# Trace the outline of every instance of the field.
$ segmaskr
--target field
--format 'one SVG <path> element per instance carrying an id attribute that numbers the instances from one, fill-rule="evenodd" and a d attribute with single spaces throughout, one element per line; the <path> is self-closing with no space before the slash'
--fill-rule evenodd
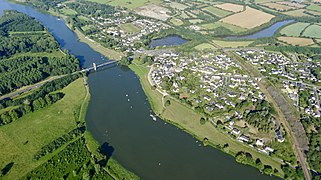
<path id="1" fill-rule="evenodd" d="M 140 28 L 139 28 L 131 23 L 127 23 L 125 24 L 121 24 L 120 27 L 122 30 L 128 33 L 135 33 L 140 31 Z"/>
<path id="2" fill-rule="evenodd" d="M 281 29 L 280 33 L 287 36 L 297 36 L 297 37 L 301 35 L 301 33 L 306 27 L 310 25 L 309 23 L 298 22 L 287 26 L 282 29 Z"/>
<path id="3" fill-rule="evenodd" d="M 203 9 L 203 10 L 212 14 L 218 17 L 223 17 L 227 16 L 231 14 L 231 12 L 220 9 L 213 6 L 210 6 Z"/>
<path id="4" fill-rule="evenodd" d="M 184 24 L 182 20 L 176 18 L 172 18 L 170 21 L 173 25 L 178 26 L 183 25 Z"/>
<path id="5" fill-rule="evenodd" d="M 225 3 L 221 4 L 215 5 L 215 7 L 228 11 L 230 11 L 236 13 L 244 10 L 242 9 L 245 8 L 241 5 L 229 3 Z"/>
<path id="6" fill-rule="evenodd" d="M 298 10 L 287 11 L 289 12 L 284 12 L 282 13 L 287 15 L 296 17 L 309 16 L 309 15 L 303 12 L 307 11 L 304 9 L 296 9 Z"/>
<path id="7" fill-rule="evenodd" d="M 313 2 L 317 3 L 321 3 L 321 0 L 313 0 Z"/>
<path id="8" fill-rule="evenodd" d="M 242 12 L 226 17 L 220 20 L 222 22 L 235 25 L 244 28 L 249 29 L 257 27 L 268 22 L 273 18 L 276 16 L 260 11 L 250 7 L 246 7 L 246 10 Z"/>
<path id="9" fill-rule="evenodd" d="M 201 51 L 211 49 L 215 49 L 215 47 L 211 44 L 207 43 L 203 43 L 201 44 L 200 44 L 196 46 L 195 47 L 196 50 Z"/>
<path id="10" fill-rule="evenodd" d="M 314 41 L 313 40 L 309 38 L 293 37 L 278 37 L 278 41 L 279 40 L 286 43 L 290 45 L 299 46 L 306 46 L 313 45 L 314 43 Z"/>
<path id="11" fill-rule="evenodd" d="M 66 15 L 74 15 L 79 14 L 77 12 L 71 9 L 67 8 L 63 8 L 61 11 L 61 13 L 65 14 Z"/>
<path id="12" fill-rule="evenodd" d="M 208 138 L 209 142 L 214 145 L 223 145 L 227 143 L 229 144 L 229 149 L 228 153 L 235 155 L 239 151 L 243 151 L 251 153 L 254 159 L 259 158 L 262 162 L 262 163 L 270 165 L 278 170 L 282 177 L 283 172 L 280 167 L 281 162 L 268 156 L 258 152 L 249 147 L 239 143 L 235 140 L 224 134 L 217 129 L 213 127 L 212 123 L 206 123 L 203 125 L 200 124 L 201 115 L 195 112 L 191 109 L 173 99 L 169 98 L 171 105 L 165 108 L 162 107 L 162 95 L 155 90 L 153 90 L 148 82 L 147 77 L 148 69 L 149 68 L 132 64 L 131 63 L 130 67 L 139 77 L 144 91 L 147 96 L 152 107 L 156 114 L 160 114 L 163 119 L 166 119 L 173 124 L 177 126 L 201 140 L 205 137 Z"/>
<path id="13" fill-rule="evenodd" d="M 295 9 L 298 9 L 295 7 L 286 5 L 277 3 L 266 3 L 262 4 L 262 5 L 267 7 L 273 9 L 280 11 L 287 11 Z"/>
<path id="14" fill-rule="evenodd" d="M 130 9 L 135 9 L 139 7 L 141 7 L 149 3 L 158 4 L 160 4 L 161 1 L 159 0 L 89 0 L 95 2 L 109 4 L 113 6 L 117 6 L 124 7 Z"/>
<path id="15" fill-rule="evenodd" d="M 201 25 L 201 26 L 203 30 L 212 30 L 220 27 L 224 27 L 232 31 L 233 32 L 237 33 L 239 32 L 243 32 L 247 30 L 243 28 L 241 28 L 241 27 L 230 24 L 225 23 L 218 21 L 214 23 L 204 24 Z"/>
<path id="16" fill-rule="evenodd" d="M 319 25 L 312 25 L 310 26 L 304 31 L 302 35 L 303 37 L 316 38 L 321 38 L 321 26 Z"/>
<path id="17" fill-rule="evenodd" d="M 309 5 L 307 8 L 307 9 L 315 11 L 321 12 L 321 6 L 319 5 L 311 4 L 313 5 Z"/>
<path id="18" fill-rule="evenodd" d="M 231 48 L 246 47 L 250 45 L 250 44 L 254 42 L 252 41 L 227 41 L 219 40 L 215 40 L 212 42 L 220 46 L 221 47 L 225 48 L 226 47 Z"/>
<path id="19" fill-rule="evenodd" d="M 174 2 L 172 2 L 168 5 L 172 8 L 174 8 L 180 10 L 184 10 L 189 7 L 185 5 L 180 3 Z"/>
<path id="20" fill-rule="evenodd" d="M 11 179 L 17 179 L 44 162 L 48 157 L 45 158 L 38 161 L 33 161 L 33 155 L 45 145 L 64 134 L 77 127 L 74 117 L 74 113 L 78 110 L 84 99 L 86 94 L 86 90 L 83 84 L 83 79 L 78 79 L 62 90 L 65 94 L 64 98 L 52 105 L 45 108 L 26 115 L 10 124 L 0 127 L 0 158 L 0 167 L 5 167 L 9 162 L 14 162 L 14 165 L 8 174 L 6 178 Z"/>
<path id="21" fill-rule="evenodd" d="M 189 22 L 193 24 L 195 24 L 203 22 L 203 20 L 199 19 L 190 19 Z"/>
<path id="22" fill-rule="evenodd" d="M 171 17 L 166 13 L 168 13 L 171 11 L 166 8 L 153 4 L 148 4 L 150 5 L 143 6 L 136 9 L 136 13 L 140 15 L 157 19 L 164 21 Z"/>

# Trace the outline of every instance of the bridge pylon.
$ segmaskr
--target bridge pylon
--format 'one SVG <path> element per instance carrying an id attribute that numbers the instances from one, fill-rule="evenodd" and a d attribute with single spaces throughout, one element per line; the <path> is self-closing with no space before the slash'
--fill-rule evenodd
<path id="1" fill-rule="evenodd" d="M 95 63 L 93 63 L 94 72 L 95 71 L 97 70 L 97 67 Z"/>

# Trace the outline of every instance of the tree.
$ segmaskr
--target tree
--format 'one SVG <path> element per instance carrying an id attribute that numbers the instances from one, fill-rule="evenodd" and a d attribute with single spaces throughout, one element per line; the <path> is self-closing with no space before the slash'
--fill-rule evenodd
<path id="1" fill-rule="evenodd" d="M 203 125 L 207 122 L 206 121 L 205 118 L 201 117 L 200 120 L 200 124 Z"/>
<path id="2" fill-rule="evenodd" d="M 167 107 L 171 105 L 171 104 L 170 100 L 166 100 L 165 105 Z"/>

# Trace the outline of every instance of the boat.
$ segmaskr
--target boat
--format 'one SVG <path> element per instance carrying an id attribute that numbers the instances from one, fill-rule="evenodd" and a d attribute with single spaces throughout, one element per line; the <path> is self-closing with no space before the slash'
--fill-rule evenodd
<path id="1" fill-rule="evenodd" d="M 156 117 L 157 116 L 155 116 L 151 114 L 150 113 L 150 118 L 151 116 L 153 120 L 156 121 L 157 120 Z"/>

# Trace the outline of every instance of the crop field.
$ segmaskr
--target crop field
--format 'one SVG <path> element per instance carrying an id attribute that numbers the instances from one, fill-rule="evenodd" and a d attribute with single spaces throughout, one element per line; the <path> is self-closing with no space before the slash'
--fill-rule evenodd
<path id="1" fill-rule="evenodd" d="M 312 25 L 307 28 L 305 30 L 302 35 L 303 37 L 316 38 L 321 38 L 321 26 L 319 25 Z"/>
<path id="2" fill-rule="evenodd" d="M 216 48 L 212 45 L 208 43 L 203 43 L 201 44 L 200 44 L 196 46 L 195 47 L 196 50 L 200 51 L 210 49 L 214 49 Z"/>
<path id="3" fill-rule="evenodd" d="M 232 31 L 233 32 L 237 33 L 246 31 L 246 29 L 242 28 L 241 27 L 230 24 L 225 23 L 218 21 L 214 23 L 204 24 L 201 25 L 201 26 L 203 30 L 212 30 L 220 27 L 224 27 Z"/>
<path id="4" fill-rule="evenodd" d="M 280 11 L 287 11 L 291 10 L 296 9 L 298 8 L 292 6 L 276 3 L 266 3 L 262 4 L 262 5 L 267 7 L 271 9 L 274 9 Z"/>
<path id="5" fill-rule="evenodd" d="M 282 29 L 281 29 L 280 33 L 287 36 L 296 36 L 296 37 L 300 36 L 302 31 L 308 26 L 310 25 L 309 23 L 297 22 L 299 23 L 295 23 L 285 27 Z"/>
<path id="6" fill-rule="evenodd" d="M 318 11 L 308 10 L 305 12 L 311 14 L 314 16 L 321 16 L 321 12 Z"/>
<path id="7" fill-rule="evenodd" d="M 289 12 L 284 12 L 282 13 L 287 15 L 296 17 L 309 16 L 309 15 L 303 12 L 307 11 L 304 9 L 296 9 L 298 10 L 287 11 Z"/>
<path id="8" fill-rule="evenodd" d="M 213 6 L 210 6 L 203 9 L 203 10 L 212 14 L 218 17 L 223 17 L 227 16 L 231 14 L 231 12 L 220 9 Z"/>
<path id="9" fill-rule="evenodd" d="M 182 10 L 184 10 L 189 7 L 185 5 L 180 3 L 174 2 L 172 2 L 168 5 L 171 7 L 175 9 Z"/>
<path id="10" fill-rule="evenodd" d="M 286 43 L 290 45 L 301 46 L 306 46 L 313 45 L 314 43 L 314 41 L 313 40 L 309 38 L 293 37 L 278 37 L 278 41 L 279 40 Z"/>
<path id="11" fill-rule="evenodd" d="M 321 6 L 319 5 L 314 4 L 309 6 L 308 5 L 307 9 L 315 11 L 321 12 Z"/>
<path id="12" fill-rule="evenodd" d="M 282 2 L 278 2 L 276 3 L 281 4 L 294 7 L 299 8 L 303 8 L 306 6 L 303 4 L 295 3 L 284 1 Z"/>
<path id="13" fill-rule="evenodd" d="M 215 7 L 228 11 L 236 13 L 239 12 L 243 11 L 244 7 L 244 6 L 236 4 L 228 3 L 225 3 L 221 4 L 215 5 Z"/>
<path id="14" fill-rule="evenodd" d="M 257 27 L 268 22 L 273 18 L 276 16 L 260 11 L 250 7 L 246 7 L 246 10 L 242 12 L 226 17 L 220 20 L 222 22 L 238 26 L 244 28 L 249 29 Z"/>
<path id="15" fill-rule="evenodd" d="M 140 31 L 140 28 L 136 26 L 131 23 L 128 23 L 120 25 L 120 28 L 124 31 L 128 33 L 135 33 Z"/>
<path id="16" fill-rule="evenodd" d="M 75 112 L 83 102 L 86 92 L 82 79 L 78 79 L 66 87 L 61 91 L 65 93 L 64 98 L 57 102 L 43 109 L 25 115 L 18 120 L 10 124 L 0 127 L 0 153 L 2 158 L 0 160 L 0 167 L 5 167 L 9 162 L 14 162 L 14 165 L 7 175 L 7 179 L 18 179 L 26 173 L 38 166 L 45 161 L 47 157 L 38 161 L 34 161 L 33 158 L 34 154 L 38 151 L 45 145 L 64 134 L 77 127 L 74 117 Z"/>
<path id="17" fill-rule="evenodd" d="M 221 47 L 225 48 L 226 47 L 231 48 L 246 47 L 250 45 L 250 44 L 254 42 L 252 41 L 229 41 L 217 40 L 213 40 L 213 44 L 214 43 L 220 46 Z"/>

